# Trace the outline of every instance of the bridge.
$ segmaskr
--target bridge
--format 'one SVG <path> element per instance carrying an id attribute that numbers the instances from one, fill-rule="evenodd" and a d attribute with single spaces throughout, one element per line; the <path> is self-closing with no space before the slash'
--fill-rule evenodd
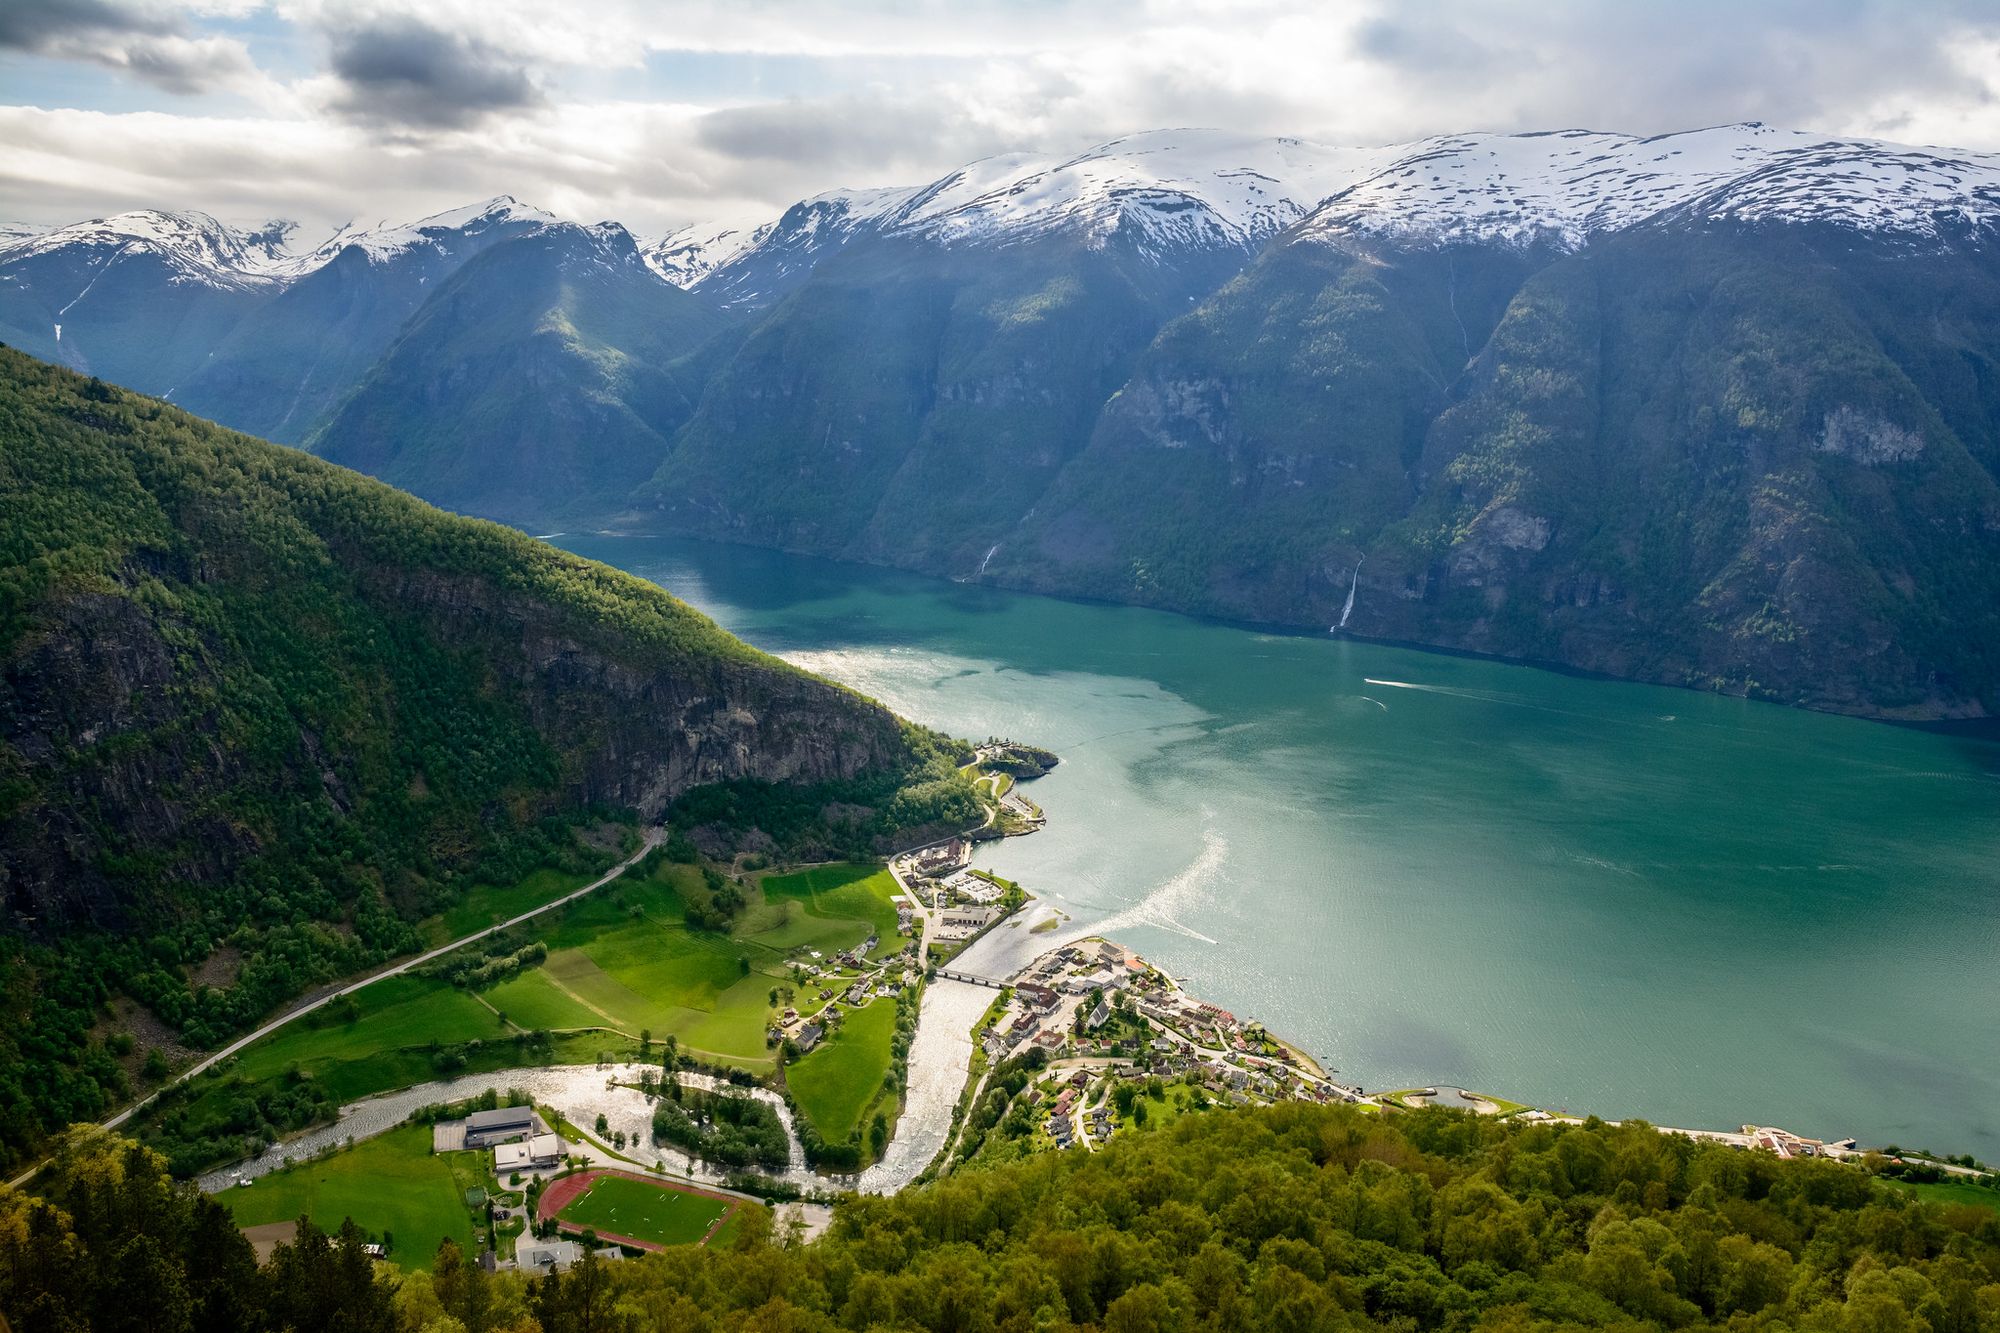
<path id="1" fill-rule="evenodd" d="M 963 982 L 999 990 L 1006 989 L 1007 983 L 1000 980 L 955 969 L 941 968 L 935 974 L 940 978 Z"/>

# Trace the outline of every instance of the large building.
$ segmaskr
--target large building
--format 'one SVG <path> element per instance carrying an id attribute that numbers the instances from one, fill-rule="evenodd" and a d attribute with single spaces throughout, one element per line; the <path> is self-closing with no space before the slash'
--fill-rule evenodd
<path id="1" fill-rule="evenodd" d="M 565 1148 L 563 1140 L 555 1134 L 534 1134 L 525 1141 L 500 1144 L 494 1148 L 496 1173 L 503 1176 L 510 1172 L 542 1169 L 555 1166 L 561 1161 Z"/>
<path id="2" fill-rule="evenodd" d="M 531 1106 L 518 1106 L 476 1112 L 466 1117 L 464 1147 L 474 1149 L 530 1138 L 543 1127 Z"/>

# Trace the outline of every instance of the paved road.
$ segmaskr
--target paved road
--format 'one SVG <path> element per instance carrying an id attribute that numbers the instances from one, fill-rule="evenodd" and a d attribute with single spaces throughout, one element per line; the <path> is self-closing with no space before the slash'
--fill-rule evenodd
<path id="1" fill-rule="evenodd" d="M 589 884 L 565 896 L 381 970 L 303 1002 L 195 1064 L 157 1091 L 101 1122 L 106 1129 L 116 1129 L 148 1105 L 167 1087 L 188 1081 L 259 1040 L 333 1001 L 381 980 L 401 974 L 451 952 L 570 903 L 613 881 L 665 838 L 662 829 L 648 829 L 635 853 Z M 33 1177 L 39 1163 L 9 1183 L 19 1187 Z"/>

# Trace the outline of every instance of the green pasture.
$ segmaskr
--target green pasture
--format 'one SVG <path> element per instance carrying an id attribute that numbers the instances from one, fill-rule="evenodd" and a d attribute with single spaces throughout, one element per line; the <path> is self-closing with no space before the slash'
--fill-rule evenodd
<path id="1" fill-rule="evenodd" d="M 667 1185 L 620 1176 L 602 1176 L 557 1215 L 565 1226 L 594 1229 L 660 1245 L 678 1245 L 699 1242 L 728 1206 L 724 1202 Z"/>
<path id="2" fill-rule="evenodd" d="M 831 922 L 859 921 L 873 930 L 880 940 L 872 957 L 888 956 L 903 946 L 896 933 L 898 918 L 892 899 L 900 892 L 893 877 L 886 868 L 860 864 L 833 864 L 763 878 L 762 887 L 766 904 L 801 903 L 808 915 Z M 866 936 L 862 935 L 837 946 L 844 949 Z"/>
<path id="3" fill-rule="evenodd" d="M 849 1010 L 841 1027 L 821 1045 L 786 1069 L 786 1082 L 800 1111 L 811 1120 L 823 1140 L 829 1143 L 845 1142 L 882 1089 L 884 1079 L 890 1068 L 897 1013 L 895 1001 L 883 998 L 859 1010 Z"/>
<path id="4" fill-rule="evenodd" d="M 897 947 L 890 875 L 864 866 L 830 866 L 766 879 L 729 934 L 694 931 L 686 925 L 682 889 L 700 880 L 697 867 L 662 862 L 647 876 L 628 876 L 533 923 L 530 934 L 550 947 L 547 961 L 474 995 L 435 979 L 404 975 L 377 982 L 356 993 L 352 1020 L 322 1011 L 243 1051 L 231 1071 L 247 1084 L 275 1081 L 295 1068 L 314 1078 L 340 1103 L 451 1073 L 505 1068 L 531 1058 L 513 1040 L 522 1032 L 542 1029 L 558 1034 L 549 1063 L 587 1062 L 608 1048 L 624 1054 L 643 1031 L 659 1042 L 670 1036 L 703 1058 L 767 1073 L 775 1065 L 764 1038 L 773 1013 L 768 996 L 773 986 L 790 984 L 791 953 L 810 948 L 829 955 L 854 946 L 875 929 L 889 952 Z M 506 890 L 478 890 L 459 908 L 480 918 L 435 918 L 453 929 L 472 929 L 569 891 L 585 880 L 545 870 Z M 458 1049 L 476 1040 L 462 1067 L 440 1070 L 433 1046 Z M 883 1070 L 870 1052 L 862 1078 L 872 1085 Z M 232 1095 L 220 1084 L 204 1095 Z"/>
<path id="5" fill-rule="evenodd" d="M 440 1240 L 449 1237 L 469 1251 L 473 1246 L 474 1221 L 463 1201 L 465 1187 L 486 1183 L 482 1153 L 457 1153 L 440 1156 L 430 1153 L 431 1129 L 427 1126 L 404 1126 L 329 1156 L 262 1177 L 249 1186 L 229 1189 L 218 1196 L 229 1208 L 238 1227 L 292 1221 L 304 1215 L 324 1230 L 335 1231 L 349 1216 L 374 1239 L 389 1233 L 393 1241 L 391 1257 L 406 1268 L 428 1269 Z"/>
<path id="6" fill-rule="evenodd" d="M 360 1015 L 351 1021 L 340 1021 L 329 1006 L 246 1049 L 237 1059 L 233 1072 L 247 1081 L 258 1082 L 282 1075 L 294 1064 L 316 1076 L 337 1100 L 346 1101 L 404 1083 L 382 1082 L 409 1069 L 430 1070 L 429 1045 L 434 1040 L 446 1046 L 512 1036 L 489 1009 L 471 996 L 437 981 L 406 974 L 374 983 L 352 996 Z M 432 1076 L 422 1071 L 411 1083 Z M 407 1051 L 415 1058 L 400 1058 Z"/>
<path id="7" fill-rule="evenodd" d="M 1969 1181 L 1951 1180 L 1932 1182 L 1916 1182 L 1885 1178 L 1886 1183 L 1897 1189 L 1915 1196 L 1925 1202 L 1948 1205 L 1968 1205 L 2000 1211 L 2000 1190 L 1985 1187 Z"/>

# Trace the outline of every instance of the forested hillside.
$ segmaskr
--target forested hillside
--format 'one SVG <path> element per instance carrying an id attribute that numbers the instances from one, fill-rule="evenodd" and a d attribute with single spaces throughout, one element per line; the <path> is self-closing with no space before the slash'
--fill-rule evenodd
<path id="1" fill-rule="evenodd" d="M 0 1306 L 19 1333 L 75 1328 L 348 1330 L 582 1333 L 718 1330 L 1104 1330 L 1113 1333 L 1381 1328 L 1401 1333 L 1605 1328 L 1847 1333 L 1996 1333 L 2000 1328 L 2000 1208 L 1919 1203 L 1853 1165 L 1775 1157 L 1660 1135 L 1644 1124 L 1518 1127 L 1437 1109 L 1380 1120 L 1350 1108 L 1294 1105 L 1184 1117 L 1166 1130 L 954 1177 L 889 1198 L 849 1198 L 824 1237 L 802 1248 L 751 1231 L 726 1251 L 684 1247 L 620 1263 L 588 1262 L 559 1279 L 480 1274 L 453 1246 L 441 1250 L 433 1275 L 368 1270 L 358 1231 L 336 1241 L 305 1228 L 260 1271 L 216 1201 L 193 1199 L 169 1184 L 157 1156 L 89 1134 L 68 1141 L 31 1196 L 0 1193 Z"/>
<path id="2" fill-rule="evenodd" d="M 601 514 L 651 476 L 677 428 L 695 408 L 708 367 L 693 355 L 727 323 L 707 302 L 655 278 L 623 229 L 561 226 L 498 246 L 472 260 L 434 291 L 354 389 L 307 442 L 313 451 L 423 496 L 446 497 L 462 512 L 501 517 Z"/>
<path id="3" fill-rule="evenodd" d="M 1749 122 L 1648 138 L 1592 132 L 1454 135 L 1365 149 L 1183 129 L 1135 135 L 1071 156 L 1001 155 L 912 187 L 839 191 L 803 200 L 763 227 L 697 227 L 642 247 L 616 223 L 584 227 L 502 200 L 334 241 L 306 256 L 196 214 L 134 212 L 0 245 L 0 334 L 66 363 L 263 427 L 451 508 L 524 525 L 665 530 L 1239 620 L 1445 647 L 1904 721 L 1992 717 L 2000 699 L 2000 156 L 1798 133 Z"/>
<path id="4" fill-rule="evenodd" d="M 610 845 L 579 842 L 578 826 L 606 818 L 658 817 L 676 798 L 705 784 L 728 784 L 738 810 L 781 809 L 803 852 L 891 837 L 899 826 L 975 820 L 978 808 L 943 742 L 865 699 L 752 650 L 651 584 L 541 545 L 507 528 L 455 517 L 328 463 L 220 429 L 169 407 L 0 349 L 0 981 L 0 1148 L 9 1157 L 50 1126 L 98 1116 L 135 1083 L 144 1044 L 210 1045 L 301 990 L 416 947 L 412 921 L 442 910 L 475 882 L 508 883 L 544 863 L 580 872 L 610 860 Z"/>
<path id="5" fill-rule="evenodd" d="M 2000 338 L 2000 275 L 1980 246 L 1915 255 L 1835 229 L 1637 228 L 1571 254 L 1488 247 L 1410 249 L 1305 236 L 1280 246 L 1160 336 L 1096 423 L 1091 440 L 990 561 L 989 575 L 1028 586 L 1192 610 L 1486 652 L 1877 716 L 1983 716 L 2000 707 Z"/>

